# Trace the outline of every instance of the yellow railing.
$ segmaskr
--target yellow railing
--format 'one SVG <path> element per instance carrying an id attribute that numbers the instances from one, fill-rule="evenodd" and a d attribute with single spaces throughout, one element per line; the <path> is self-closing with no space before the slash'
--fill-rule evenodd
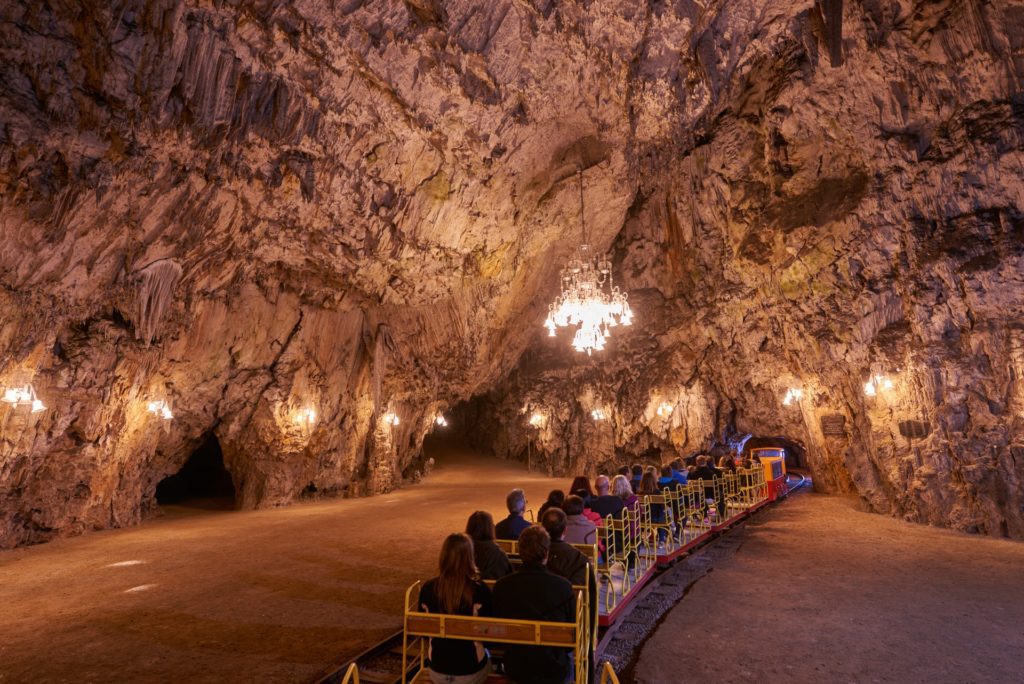
<path id="1" fill-rule="evenodd" d="M 352 663 L 348 668 L 342 680 L 341 684 L 360 684 L 359 676 L 357 664 Z"/>
<path id="2" fill-rule="evenodd" d="M 610 663 L 605 662 L 601 669 L 600 684 L 619 684 L 619 680 Z"/>
<path id="3" fill-rule="evenodd" d="M 424 613 L 417 610 L 420 584 L 418 580 L 410 586 L 406 593 L 405 602 L 403 638 L 403 684 L 408 682 L 410 637 L 414 639 L 441 638 L 553 647 L 572 649 L 575 655 L 575 682 L 588 684 L 588 653 L 590 642 L 590 634 L 588 628 L 588 615 L 582 595 L 577 594 L 575 622 L 571 623 Z M 421 647 L 419 657 L 420 672 L 424 671 L 426 649 Z"/>

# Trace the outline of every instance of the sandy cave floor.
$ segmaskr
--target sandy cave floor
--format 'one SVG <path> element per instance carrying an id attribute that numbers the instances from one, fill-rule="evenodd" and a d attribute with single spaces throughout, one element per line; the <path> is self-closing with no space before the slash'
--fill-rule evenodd
<path id="1" fill-rule="evenodd" d="M 527 473 L 523 465 L 447 452 L 425 482 L 377 497 L 309 503 L 265 511 L 213 511 L 184 506 L 167 507 L 167 515 L 133 528 L 101 532 L 0 553 L 0 682 L 305 682 L 401 627 L 401 603 L 408 584 L 434 574 L 440 542 L 447 533 L 462 530 L 469 513 L 480 508 L 503 518 L 505 493 L 515 485 L 525 488 L 530 508 L 537 510 L 551 488 L 568 486 L 568 482 Z"/>
<path id="2" fill-rule="evenodd" d="M 404 587 L 433 572 L 440 539 L 479 507 L 499 514 L 507 489 L 522 484 L 535 510 L 550 488 L 567 483 L 525 472 L 520 465 L 462 454 L 447 455 L 424 484 L 368 499 L 330 501 L 256 512 L 218 512 L 182 506 L 136 528 L 111 531 L 0 553 L 0 682 L 304 682 L 398 628 Z M 744 538 L 738 551 L 697 582 L 644 646 L 634 671 L 636 682 L 721 681 L 878 681 L 883 682 L 1024 681 L 1024 544 L 959 534 L 859 512 L 850 499 L 803 494 L 765 512 L 735 533 Z"/>
<path id="3" fill-rule="evenodd" d="M 736 533 L 745 537 L 737 552 L 695 583 L 684 599 L 670 612 L 642 649 L 633 672 L 637 683 L 700 682 L 1024 682 L 1024 543 L 979 537 L 909 523 L 857 510 L 857 500 L 802 493 L 758 517 Z"/>

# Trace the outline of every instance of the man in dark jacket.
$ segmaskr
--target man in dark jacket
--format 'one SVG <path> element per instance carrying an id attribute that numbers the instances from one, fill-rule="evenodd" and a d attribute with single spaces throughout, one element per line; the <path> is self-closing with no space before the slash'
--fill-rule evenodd
<path id="1" fill-rule="evenodd" d="M 526 498 L 523 489 L 512 489 L 506 497 L 506 504 L 510 515 L 496 524 L 496 538 L 504 540 L 513 539 L 518 539 L 521 532 L 530 527 L 530 523 L 523 518 L 526 505 Z"/>
<path id="2" fill-rule="evenodd" d="M 572 623 L 575 619 L 575 597 L 570 581 L 549 571 L 546 566 L 552 541 L 543 527 L 531 526 L 520 534 L 518 546 L 522 564 L 518 571 L 499 580 L 493 589 L 492 603 L 495 616 L 503 618 Z M 569 649 L 508 644 L 505 651 L 506 674 L 519 684 L 563 684 L 572 678 L 572 662 Z"/>
<path id="3" fill-rule="evenodd" d="M 593 631 L 598 620 L 597 587 L 595 572 L 589 558 L 564 540 L 567 523 L 567 516 L 561 509 L 552 508 L 547 510 L 541 518 L 540 523 L 549 534 L 551 541 L 547 566 L 549 571 L 567 579 L 575 586 L 582 586 L 589 582 L 589 590 L 588 594 L 590 627 Z M 593 669 L 591 669 L 591 679 L 593 679 Z"/>
<path id="4" fill-rule="evenodd" d="M 610 483 L 608 477 L 600 474 L 595 481 L 595 486 L 597 491 L 597 495 L 591 503 L 590 509 L 599 514 L 602 519 L 610 515 L 618 518 L 624 508 L 624 503 L 619 496 L 609 495 Z"/>
<path id="5" fill-rule="evenodd" d="M 692 475 L 690 479 L 694 480 L 699 479 L 704 480 L 705 488 L 705 498 L 715 500 L 715 490 L 712 483 L 713 479 L 722 477 L 722 471 L 714 467 L 711 463 L 711 457 L 704 455 L 697 457 L 697 468 Z M 722 521 L 726 518 L 725 499 L 720 497 L 716 502 L 716 506 L 718 510 L 718 522 Z M 724 497 L 724 491 L 721 496 Z"/>

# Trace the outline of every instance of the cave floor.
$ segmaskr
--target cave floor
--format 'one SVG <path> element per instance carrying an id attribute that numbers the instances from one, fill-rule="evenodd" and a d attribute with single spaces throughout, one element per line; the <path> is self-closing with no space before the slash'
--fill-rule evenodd
<path id="1" fill-rule="evenodd" d="M 744 536 L 739 549 L 696 582 L 642 648 L 633 672 L 635 683 L 660 683 L 679 681 L 748 682 L 1024 682 L 1024 543 L 961 534 L 861 512 L 855 500 L 801 493 L 734 532 Z"/>
<path id="2" fill-rule="evenodd" d="M 462 530 L 469 513 L 480 508 L 503 518 L 505 493 L 515 485 L 525 488 L 530 508 L 537 510 L 551 488 L 568 486 L 569 482 L 527 473 L 522 465 L 448 452 L 424 483 L 372 498 L 334 500 L 260 511 L 217 511 L 206 505 L 168 507 L 166 515 L 133 528 L 95 533 L 0 553 L 0 682 L 306 682 L 401 627 L 402 598 L 408 585 L 435 572 L 440 541 L 449 532 Z"/>

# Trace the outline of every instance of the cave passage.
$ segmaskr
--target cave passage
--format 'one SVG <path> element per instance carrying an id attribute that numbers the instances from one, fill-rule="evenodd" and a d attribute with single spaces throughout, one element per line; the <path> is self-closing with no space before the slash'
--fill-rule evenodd
<path id="1" fill-rule="evenodd" d="M 232 479 L 224 464 L 223 455 L 219 442 L 214 434 L 210 433 L 188 459 L 179 472 L 164 479 L 157 485 L 156 494 L 157 503 L 161 505 L 176 504 L 190 504 L 205 508 L 230 509 L 234 507 L 235 491 Z"/>

